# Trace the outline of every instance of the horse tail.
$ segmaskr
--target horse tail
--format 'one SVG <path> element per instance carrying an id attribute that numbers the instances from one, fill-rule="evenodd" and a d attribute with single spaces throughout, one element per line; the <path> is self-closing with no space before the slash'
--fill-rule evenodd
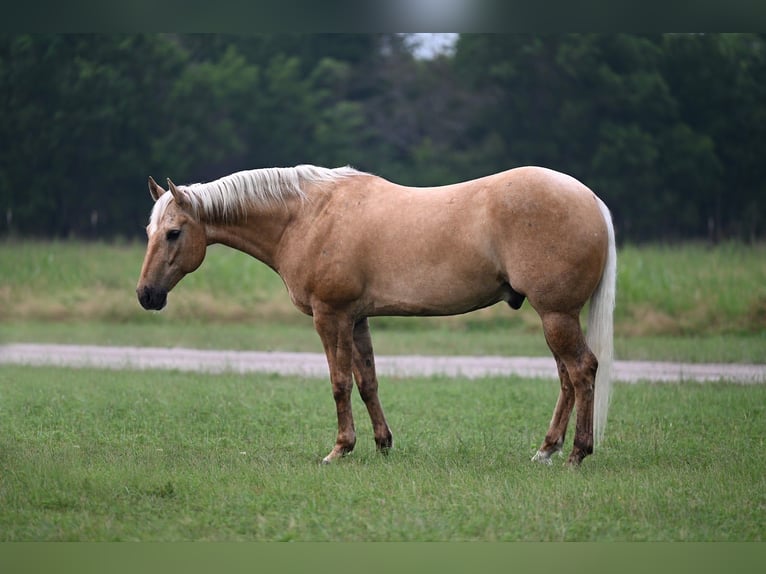
<path id="1" fill-rule="evenodd" d="M 599 445 L 602 441 L 606 425 L 610 397 L 613 354 L 613 313 L 615 304 L 617 261 L 615 234 L 610 211 L 603 201 L 597 198 L 599 206 L 607 226 L 608 238 L 607 256 L 600 283 L 591 297 L 590 302 L 586 340 L 588 345 L 599 361 L 595 380 L 593 425 L 594 429 L 594 445 Z"/>

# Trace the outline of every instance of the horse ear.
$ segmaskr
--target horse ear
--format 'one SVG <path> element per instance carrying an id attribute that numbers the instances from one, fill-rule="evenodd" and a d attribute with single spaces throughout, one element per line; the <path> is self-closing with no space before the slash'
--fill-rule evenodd
<path id="1" fill-rule="evenodd" d="M 152 199 L 156 202 L 162 194 L 163 194 L 167 191 L 160 187 L 151 176 L 149 176 L 148 183 L 149 189 Z"/>
<path id="2" fill-rule="evenodd" d="M 173 196 L 175 201 L 178 206 L 185 209 L 189 206 L 188 198 L 185 192 L 177 188 L 173 182 L 167 177 L 167 182 L 171 193 Z"/>

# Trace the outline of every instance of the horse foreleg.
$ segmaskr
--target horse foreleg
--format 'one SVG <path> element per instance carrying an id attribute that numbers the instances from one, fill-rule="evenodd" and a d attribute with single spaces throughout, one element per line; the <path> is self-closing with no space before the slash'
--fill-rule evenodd
<path id="1" fill-rule="evenodd" d="M 353 345 L 352 322 L 345 317 L 330 313 L 318 313 L 314 311 L 314 325 L 322 341 L 328 364 L 338 420 L 338 432 L 335 446 L 322 462 L 328 463 L 347 454 L 353 450 L 356 440 L 351 401 L 351 391 L 353 387 L 352 374 L 352 349 Z"/>
<path id="2" fill-rule="evenodd" d="M 577 414 L 573 449 L 566 462 L 571 465 L 578 465 L 585 457 L 593 452 L 593 416 L 595 375 L 598 365 L 598 361 L 585 342 L 577 314 L 549 313 L 542 316 L 546 341 L 557 359 L 560 377 L 562 373 L 562 365 L 574 391 L 574 404 Z M 546 452 L 547 437 L 540 450 Z M 565 380 L 562 376 L 562 392 Z M 554 420 L 558 411 L 558 405 L 554 415 Z M 552 431 L 554 426 L 555 419 L 551 426 Z M 571 398 L 567 399 L 571 403 Z"/>
<path id="3" fill-rule="evenodd" d="M 534 461 L 550 464 L 552 455 L 561 451 L 565 438 L 568 425 L 575 402 L 575 392 L 566 367 L 563 361 L 555 354 L 561 386 L 558 400 L 544 442 L 532 459 Z"/>
<path id="4" fill-rule="evenodd" d="M 353 373 L 360 395 L 366 406 L 372 423 L 376 444 L 379 451 L 385 452 L 392 447 L 393 441 L 392 434 L 386 420 L 378 395 L 378 383 L 376 375 L 374 357 L 368 321 L 366 317 L 355 324 L 353 334 L 353 359 L 352 363 Z"/>

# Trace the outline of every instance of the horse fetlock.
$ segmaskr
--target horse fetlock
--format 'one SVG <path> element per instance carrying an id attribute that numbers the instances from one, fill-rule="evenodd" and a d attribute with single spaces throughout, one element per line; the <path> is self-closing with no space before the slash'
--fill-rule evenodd
<path id="1" fill-rule="evenodd" d="M 582 458 L 591 454 L 594 452 L 594 445 L 592 432 L 584 433 L 576 433 L 572 453 L 577 452 L 582 453 Z"/>
<path id="2" fill-rule="evenodd" d="M 579 466 L 583 459 L 587 456 L 593 453 L 593 446 L 592 441 L 584 444 L 579 444 L 576 440 L 574 446 L 567 460 L 567 465 L 575 467 Z"/>
<path id="3" fill-rule="evenodd" d="M 539 462 L 547 464 L 551 464 L 551 457 L 558 452 L 560 454 L 562 450 L 564 439 L 563 435 L 556 438 L 552 438 L 549 433 L 546 437 L 542 445 L 535 455 L 533 456 L 532 461 Z"/>

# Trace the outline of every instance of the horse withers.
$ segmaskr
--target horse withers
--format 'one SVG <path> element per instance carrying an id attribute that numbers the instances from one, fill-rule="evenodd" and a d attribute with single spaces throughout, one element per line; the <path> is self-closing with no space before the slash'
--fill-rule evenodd
<path id="1" fill-rule="evenodd" d="M 589 188 L 568 175 L 540 167 L 522 167 L 465 182 L 433 188 L 409 188 L 348 167 L 332 169 L 303 165 L 290 168 L 269 168 L 238 172 L 208 183 L 177 186 L 168 179 L 168 191 L 149 178 L 150 193 L 155 202 L 147 228 L 148 244 L 136 292 L 143 308 L 158 310 L 166 305 L 168 292 L 186 275 L 202 265 L 208 244 L 219 243 L 244 251 L 279 273 L 296 308 L 312 317 L 326 354 L 338 421 L 337 442 L 323 461 L 327 463 L 352 451 L 357 442 L 350 400 L 354 380 L 371 418 L 377 448 L 385 451 L 392 446 L 392 435 L 380 403 L 368 317 L 387 315 L 449 315 L 465 313 L 503 301 L 516 310 L 527 300 L 541 318 L 544 335 L 558 367 L 560 391 L 547 434 L 533 460 L 547 462 L 562 449 L 571 413 L 576 410 L 575 436 L 568 463 L 578 465 L 603 437 L 609 401 L 616 266 L 615 237 L 609 209 Z M 587 338 L 580 326 L 580 312 L 589 301 Z"/>

